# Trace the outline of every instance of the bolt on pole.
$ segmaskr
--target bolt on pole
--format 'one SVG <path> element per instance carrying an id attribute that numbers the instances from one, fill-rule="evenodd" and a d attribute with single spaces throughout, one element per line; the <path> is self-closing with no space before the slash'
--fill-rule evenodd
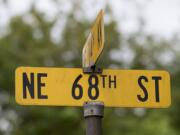
<path id="1" fill-rule="evenodd" d="M 84 116 L 86 123 L 86 135 L 102 135 L 102 120 L 104 113 L 104 103 L 102 102 L 85 102 L 84 105 Z"/>

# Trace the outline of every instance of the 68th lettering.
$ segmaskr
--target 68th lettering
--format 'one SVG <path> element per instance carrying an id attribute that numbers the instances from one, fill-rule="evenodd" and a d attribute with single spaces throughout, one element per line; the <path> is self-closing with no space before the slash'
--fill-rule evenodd
<path id="1" fill-rule="evenodd" d="M 103 81 L 99 81 L 98 77 L 96 76 L 98 75 L 93 74 L 89 76 L 88 81 L 88 86 L 89 84 L 87 95 L 88 93 L 88 97 L 92 100 L 96 100 L 99 96 L 99 86 L 98 88 L 99 83 L 102 83 L 103 88 L 107 87 L 112 88 L 116 88 L 116 76 L 113 76 L 113 77 L 109 75 L 110 76 L 104 75 L 100 75 L 100 76 L 102 80 Z M 82 75 L 81 73 L 75 80 L 72 87 L 72 97 L 77 100 L 81 99 L 83 95 L 83 87 L 78 83 L 83 76 Z M 106 82 L 108 82 L 108 85 L 106 85 Z"/>
<path id="2" fill-rule="evenodd" d="M 88 81 L 89 86 L 88 91 L 88 95 L 90 99 L 95 100 L 99 97 L 99 93 L 98 82 L 99 84 L 98 77 L 95 75 L 90 75 Z M 77 100 L 82 98 L 83 94 L 83 89 L 81 85 L 79 84 L 78 83 L 78 82 L 82 77 L 81 73 L 75 80 L 72 87 L 72 97 Z M 95 95 L 92 94 L 93 89 L 95 91 Z M 77 94 L 76 94 L 78 89 L 79 93 Z M 93 81 L 94 79 L 94 83 Z"/>

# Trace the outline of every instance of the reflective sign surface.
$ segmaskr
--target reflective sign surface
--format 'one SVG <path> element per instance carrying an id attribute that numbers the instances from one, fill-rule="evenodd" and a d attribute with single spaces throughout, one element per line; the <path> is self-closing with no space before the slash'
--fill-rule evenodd
<path id="1" fill-rule="evenodd" d="M 15 80 L 16 80 L 15 86 L 16 85 L 15 93 L 16 95 L 16 100 L 19 104 L 26 105 L 46 105 L 69 106 L 82 106 L 85 101 L 103 101 L 106 107 L 141 107 L 156 108 L 167 107 L 171 104 L 170 87 L 170 77 L 168 72 L 164 71 L 140 70 L 117 70 L 107 69 L 103 70 L 102 74 L 84 74 L 80 68 L 49 68 L 21 67 L 16 70 Z"/>

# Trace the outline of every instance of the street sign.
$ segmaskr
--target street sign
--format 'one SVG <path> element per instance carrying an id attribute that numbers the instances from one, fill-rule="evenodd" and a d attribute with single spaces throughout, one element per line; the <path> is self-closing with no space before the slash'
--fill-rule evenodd
<path id="1" fill-rule="evenodd" d="M 104 69 L 101 74 L 84 74 L 81 68 L 58 68 L 24 67 L 19 67 L 16 71 L 15 78 L 16 92 L 15 90 L 16 100 L 19 104 L 26 105 L 45 105 L 68 106 L 83 106 L 84 102 L 91 101 L 102 101 L 106 107 L 137 107 L 158 108 L 162 108 L 167 107 L 171 104 L 170 85 L 170 80 L 169 73 L 165 71 L 141 70 L 126 70 Z"/>
<path id="2" fill-rule="evenodd" d="M 104 14 L 102 9 L 97 17 L 95 22 L 88 37 L 83 49 L 82 56 L 82 60 L 83 68 L 91 67 L 91 66 L 95 65 L 96 62 L 102 51 L 104 47 L 104 27 L 103 14 Z"/>

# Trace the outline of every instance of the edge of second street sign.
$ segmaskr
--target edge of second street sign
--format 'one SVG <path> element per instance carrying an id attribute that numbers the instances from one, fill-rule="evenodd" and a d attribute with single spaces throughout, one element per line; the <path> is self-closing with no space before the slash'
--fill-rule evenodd
<path id="1" fill-rule="evenodd" d="M 96 64 L 96 62 L 103 50 L 104 46 L 104 22 L 103 17 L 104 13 L 103 10 L 101 10 L 98 15 L 93 26 L 89 35 L 83 48 L 82 55 L 82 66 L 85 68 L 90 67 Z"/>

